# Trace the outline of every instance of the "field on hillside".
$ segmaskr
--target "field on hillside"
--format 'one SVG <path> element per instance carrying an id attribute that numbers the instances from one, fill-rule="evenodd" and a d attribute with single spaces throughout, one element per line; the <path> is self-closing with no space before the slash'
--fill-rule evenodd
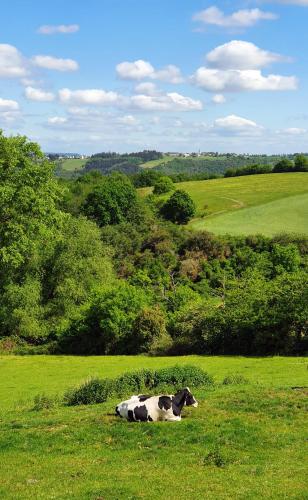
<path id="1" fill-rule="evenodd" d="M 80 171 L 84 166 L 87 160 L 88 159 L 79 159 L 75 158 L 77 159 L 68 159 L 60 160 L 58 163 L 57 170 L 57 174 L 61 177 L 70 177 L 76 172 Z"/>
<path id="2" fill-rule="evenodd" d="M 148 161 L 142 164 L 141 167 L 146 168 L 153 168 L 158 166 L 162 164 L 165 164 L 173 160 L 173 157 L 165 155 L 162 158 L 155 160 Z"/>
<path id="3" fill-rule="evenodd" d="M 189 224 L 193 227 L 200 229 L 207 229 L 215 233 L 245 234 L 262 233 L 269 236 L 283 232 L 308 234 L 308 173 L 288 173 L 286 174 L 270 174 L 246 176 L 205 181 L 194 181 L 176 184 L 177 189 L 183 189 L 189 193 L 197 205 L 197 217 Z M 146 194 L 151 191 L 144 189 L 141 193 Z"/>
<path id="4" fill-rule="evenodd" d="M 257 358 L 192 356 L 184 358 L 113 357 L 25 356 L 1 356 L 0 360 L 1 372 L 0 401 L 0 497 L 7 499 L 157 499 L 167 495 L 172 499 L 184 499 L 188 497 L 212 499 L 307 498 L 308 492 L 306 477 L 308 451 L 305 427 L 307 400 L 307 358 Z M 129 370 L 144 367 L 158 368 L 177 364 L 194 364 L 214 375 L 215 387 L 193 391 L 199 402 L 198 408 L 184 408 L 182 423 L 128 423 L 113 416 L 116 400 L 98 405 L 74 407 L 58 407 L 37 411 L 32 410 L 34 395 L 44 392 L 48 395 L 62 394 L 66 389 L 90 376 L 112 377 Z M 238 385 L 223 385 L 222 380 L 229 374 L 241 374 L 247 379 Z"/>

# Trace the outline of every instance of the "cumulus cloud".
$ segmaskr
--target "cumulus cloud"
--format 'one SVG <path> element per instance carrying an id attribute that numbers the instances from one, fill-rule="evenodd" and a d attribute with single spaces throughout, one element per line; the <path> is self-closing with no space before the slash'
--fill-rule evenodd
<path id="1" fill-rule="evenodd" d="M 259 135 L 263 131 L 263 127 L 262 127 L 255 122 L 251 120 L 235 115 L 230 115 L 225 117 L 216 119 L 213 124 L 212 129 L 214 131 L 234 135 Z"/>
<path id="2" fill-rule="evenodd" d="M 278 131 L 278 133 L 294 136 L 302 135 L 307 133 L 307 130 L 302 128 L 293 127 L 289 127 L 291 128 L 288 128 Z"/>
<path id="3" fill-rule="evenodd" d="M 166 82 L 175 84 L 183 82 L 183 78 L 179 68 L 173 65 L 169 65 L 159 70 L 155 70 L 155 69 L 149 62 L 142 60 L 137 60 L 133 62 L 127 62 L 127 61 L 120 63 L 116 66 L 116 72 L 118 77 L 122 79 L 129 80 L 142 80 L 147 78 L 160 80 Z"/>
<path id="4" fill-rule="evenodd" d="M 116 92 L 111 91 L 107 91 L 100 89 L 71 90 L 67 88 L 62 88 L 64 89 L 59 90 L 59 98 L 62 103 L 69 104 L 102 105 L 109 105 L 114 104 L 118 102 L 120 97 Z"/>
<path id="5" fill-rule="evenodd" d="M 260 70 L 223 70 L 200 67 L 191 78 L 192 83 L 198 87 L 210 92 L 229 92 L 252 91 L 275 91 L 296 90 L 298 83 L 296 77 L 292 76 L 289 77 L 271 74 L 267 76 L 263 76 Z"/>
<path id="6" fill-rule="evenodd" d="M 156 96 L 151 96 L 142 94 L 131 96 L 131 102 L 132 106 L 138 109 L 146 111 L 191 111 L 202 110 L 203 106 L 201 101 L 190 98 L 174 92 Z"/>
<path id="7" fill-rule="evenodd" d="M 59 34 L 70 34 L 75 33 L 80 30 L 79 29 L 79 25 L 77 24 L 65 25 L 61 24 L 63 25 L 43 25 L 38 28 L 37 32 L 40 34 L 46 35 Z"/>
<path id="8" fill-rule="evenodd" d="M 132 115 L 126 115 L 124 116 L 118 117 L 117 122 L 117 123 L 128 126 L 133 126 L 138 124 L 139 122 L 136 117 L 135 117 Z"/>
<path id="9" fill-rule="evenodd" d="M 20 52 L 13 46 L 8 44 L 0 44 L 0 77 L 7 78 L 20 78 L 26 76 L 27 72 L 26 63 Z"/>
<path id="10" fill-rule="evenodd" d="M 48 124 L 51 125 L 62 125 L 66 123 L 67 123 L 68 119 L 64 117 L 55 116 L 53 117 L 48 118 Z"/>
<path id="11" fill-rule="evenodd" d="M 261 49 L 255 45 L 253 43 L 239 40 L 232 40 L 232 41 L 217 47 L 207 54 L 206 57 L 209 66 L 221 69 L 259 69 L 272 63 L 290 60 L 278 54 Z"/>
<path id="12" fill-rule="evenodd" d="M 224 95 L 222 94 L 215 94 L 212 98 L 212 102 L 215 104 L 222 104 L 226 102 L 226 99 Z"/>
<path id="13" fill-rule="evenodd" d="M 160 92 L 157 88 L 156 84 L 151 82 L 143 82 L 139 84 L 135 87 L 136 94 L 137 93 L 142 94 L 150 96 L 154 96 L 160 94 Z"/>
<path id="14" fill-rule="evenodd" d="M 268 12 L 264 12 L 257 8 L 251 9 L 246 9 L 240 10 L 235 12 L 230 15 L 225 15 L 224 12 L 215 6 L 212 6 L 200 12 L 196 13 L 193 17 L 193 21 L 199 21 L 205 24 L 209 25 L 213 25 L 221 27 L 232 28 L 243 28 L 250 27 L 256 24 L 262 20 L 274 20 L 278 18 L 278 15 Z"/>
<path id="15" fill-rule="evenodd" d="M 4 99 L 0 97 L 0 112 L 7 111 L 15 111 L 19 110 L 19 105 L 17 101 L 8 99 Z"/>
<path id="16" fill-rule="evenodd" d="M 65 59 L 44 55 L 37 55 L 32 58 L 32 62 L 35 66 L 46 69 L 59 71 L 63 72 L 68 71 L 76 71 L 79 67 L 77 62 L 71 59 Z"/>
<path id="17" fill-rule="evenodd" d="M 27 86 L 25 89 L 25 95 L 27 99 L 34 101 L 45 102 L 49 102 L 54 100 L 55 96 L 53 93 L 42 90 L 38 88 L 30 87 L 32 86 Z"/>
<path id="18" fill-rule="evenodd" d="M 8 126 L 11 122 L 12 123 L 21 117 L 19 106 L 18 102 L 14 100 L 0 98 L 0 123 L 2 123 Z"/>
<path id="19" fill-rule="evenodd" d="M 68 104 L 76 108 L 80 111 L 80 106 L 89 105 L 114 106 L 123 109 L 137 109 L 143 111 L 180 111 L 201 110 L 203 106 L 201 101 L 190 98 L 174 92 L 166 93 L 158 91 L 152 94 L 153 87 L 149 88 L 147 86 L 148 93 L 138 93 L 128 97 L 112 91 L 107 91 L 99 89 L 71 90 L 67 88 L 59 90 L 59 99 L 61 103 Z"/>
<path id="20" fill-rule="evenodd" d="M 286 90 L 296 90 L 298 83 L 296 76 L 284 76 L 273 74 L 263 75 L 260 68 L 274 62 L 279 62 L 287 59 L 280 55 L 261 49 L 252 43 L 235 40 L 217 47 L 207 54 L 206 58 L 209 65 L 208 67 L 199 67 L 191 78 L 191 82 L 204 90 L 217 93 L 226 92 L 255 91 L 262 91 L 269 90 L 273 91 Z"/>

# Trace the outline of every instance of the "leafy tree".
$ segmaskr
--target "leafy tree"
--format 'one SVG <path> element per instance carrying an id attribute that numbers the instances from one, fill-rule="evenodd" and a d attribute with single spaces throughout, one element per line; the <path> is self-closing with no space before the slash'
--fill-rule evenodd
<path id="1" fill-rule="evenodd" d="M 26 137 L 19 136 L 6 138 L 0 131 L 0 273 L 2 277 L 2 282 L 6 282 L 19 272 L 24 273 L 27 267 L 32 267 L 50 250 L 66 216 L 56 207 L 62 196 L 63 192 L 53 175 L 53 167 L 45 158 L 38 145 L 28 141 Z"/>
<path id="2" fill-rule="evenodd" d="M 295 157 L 294 166 L 294 170 L 297 171 L 308 171 L 308 159 L 305 155 L 301 154 L 299 154 Z"/>
<path id="3" fill-rule="evenodd" d="M 188 193 L 181 190 L 177 190 L 166 202 L 161 209 L 161 213 L 165 219 L 169 220 L 175 223 L 182 224 L 187 224 L 190 219 L 195 215 L 196 211 L 196 207 L 192 199 Z"/>
<path id="4" fill-rule="evenodd" d="M 158 195 L 161 194 L 167 193 L 173 190 L 174 190 L 174 186 L 173 182 L 171 178 L 166 176 L 161 176 L 154 184 L 154 186 L 153 193 Z"/>
<path id="5" fill-rule="evenodd" d="M 294 163 L 291 160 L 284 158 L 283 159 L 276 163 L 273 169 L 273 172 L 276 173 L 290 172 L 293 171 L 294 167 Z"/>
<path id="6" fill-rule="evenodd" d="M 84 213 L 89 217 L 95 219 L 100 226 L 104 226 L 112 224 L 118 224 L 130 219 L 138 209 L 137 196 L 135 188 L 127 177 L 122 174 L 113 174 L 113 175 L 106 177 L 101 184 L 95 187 L 93 191 L 89 193 L 85 201 L 83 208 Z"/>
<path id="7" fill-rule="evenodd" d="M 92 295 L 89 307 L 87 308 L 84 319 L 77 320 L 64 340 L 64 347 L 71 352 L 89 354 L 118 354 L 129 353 L 135 350 L 134 335 L 134 325 L 137 317 L 143 309 L 150 304 L 150 299 L 144 290 L 130 285 L 124 281 L 119 281 L 113 285 L 103 286 L 97 289 Z"/>

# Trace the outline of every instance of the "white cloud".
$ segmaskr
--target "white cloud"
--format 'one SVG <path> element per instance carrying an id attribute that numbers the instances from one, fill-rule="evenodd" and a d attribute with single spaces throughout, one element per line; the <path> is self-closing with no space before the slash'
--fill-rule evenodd
<path id="1" fill-rule="evenodd" d="M 0 123 L 2 123 L 5 125 L 9 125 L 19 119 L 20 121 L 21 115 L 18 102 L 13 100 L 0 98 Z"/>
<path id="2" fill-rule="evenodd" d="M 79 31 L 79 25 L 77 24 L 73 24 L 71 25 L 43 25 L 38 28 L 37 32 L 40 34 L 46 35 L 59 34 L 70 34 Z"/>
<path id="3" fill-rule="evenodd" d="M 298 84 L 296 76 L 289 76 L 289 77 L 271 74 L 266 76 L 263 76 L 260 70 L 229 70 L 211 69 L 204 67 L 200 67 L 191 78 L 192 83 L 198 87 L 210 92 L 229 92 L 252 91 L 276 91 L 295 90 Z"/>
<path id="4" fill-rule="evenodd" d="M 235 12 L 230 15 L 225 15 L 224 12 L 215 6 L 213 6 L 200 12 L 196 13 L 193 17 L 193 21 L 199 21 L 205 24 L 213 25 L 222 27 L 233 28 L 241 28 L 250 27 L 256 24 L 261 20 L 274 20 L 278 18 L 278 16 L 272 13 L 268 12 L 264 12 L 257 8 L 253 9 L 246 9 L 240 10 Z"/>
<path id="5" fill-rule="evenodd" d="M 72 104 L 99 105 L 111 105 L 117 103 L 121 97 L 115 92 L 111 91 L 107 91 L 100 89 L 71 90 L 67 88 L 62 88 L 64 89 L 59 90 L 59 98 L 62 103 Z"/>
<path id="6" fill-rule="evenodd" d="M 117 119 L 117 123 L 124 125 L 131 126 L 137 125 L 140 122 L 132 115 L 124 115 L 126 116 L 122 116 Z"/>
<path id="7" fill-rule="evenodd" d="M 13 46 L 8 44 L 0 44 L 0 77 L 9 78 L 20 78 L 26 76 L 27 72 L 26 63 L 20 52 Z"/>
<path id="8" fill-rule="evenodd" d="M 175 84 L 182 83 L 183 81 L 183 76 L 182 78 L 181 72 L 179 68 L 173 65 L 169 65 L 160 70 L 155 71 L 153 75 L 152 76 L 153 79 L 156 79 L 161 81 L 170 83 Z"/>
<path id="9" fill-rule="evenodd" d="M 148 77 L 152 76 L 154 72 L 154 68 L 149 62 L 142 60 L 137 60 L 134 62 L 124 62 L 120 63 L 116 66 L 116 70 L 118 77 L 122 79 L 133 80 L 141 80 Z"/>
<path id="10" fill-rule="evenodd" d="M 206 59 L 210 66 L 220 69 L 258 69 L 273 63 L 289 60 L 282 56 L 262 49 L 261 49 L 252 43 L 238 40 L 232 40 L 232 41 L 217 47 L 206 55 Z"/>
<path id="11" fill-rule="evenodd" d="M 119 63 L 116 67 L 117 76 L 122 79 L 129 80 L 142 80 L 146 78 L 155 79 L 174 84 L 181 83 L 183 80 L 180 69 L 173 65 L 168 65 L 160 70 L 156 70 L 149 62 L 142 60 L 137 60 L 133 62 L 125 62 Z"/>
<path id="12" fill-rule="evenodd" d="M 62 125 L 66 123 L 67 123 L 68 119 L 64 117 L 55 116 L 53 117 L 48 118 L 48 124 L 51 125 Z"/>
<path id="13" fill-rule="evenodd" d="M 146 111 L 188 111 L 201 110 L 203 106 L 201 101 L 190 98 L 177 93 L 167 93 L 167 94 L 156 96 L 142 95 L 144 94 L 135 95 L 131 97 L 131 102 L 132 106 L 138 109 Z"/>
<path id="14" fill-rule="evenodd" d="M 280 133 L 290 135 L 299 136 L 297 135 L 302 135 L 307 133 L 307 130 L 302 128 L 292 127 L 291 128 L 287 128 L 279 131 L 277 132 Z"/>
<path id="15" fill-rule="evenodd" d="M 151 82 L 142 82 L 135 87 L 135 92 L 139 94 L 145 94 L 143 95 L 153 96 L 158 95 L 161 93 L 157 88 L 156 84 Z"/>
<path id="16" fill-rule="evenodd" d="M 212 130 L 233 135 L 259 135 L 263 131 L 263 127 L 259 126 L 256 122 L 236 115 L 230 115 L 225 117 L 216 119 L 213 124 Z"/>
<path id="17" fill-rule="evenodd" d="M 226 99 L 224 95 L 222 94 L 215 94 L 212 98 L 212 102 L 216 104 L 222 104 L 226 102 Z"/>
<path id="18" fill-rule="evenodd" d="M 32 58 L 32 63 L 36 66 L 42 68 L 64 72 L 65 71 L 76 71 L 79 67 L 77 62 L 71 59 L 66 59 L 58 58 L 50 56 L 42 55 L 37 55 Z"/>
<path id="19" fill-rule="evenodd" d="M 25 95 L 27 99 L 34 101 L 45 102 L 49 102 L 54 100 L 55 96 L 53 93 L 29 86 L 25 88 Z"/>
<path id="20" fill-rule="evenodd" d="M 6 99 L 4 99 L 0 97 L 0 112 L 12 111 L 16 111 L 19 110 L 19 105 L 17 101 Z"/>

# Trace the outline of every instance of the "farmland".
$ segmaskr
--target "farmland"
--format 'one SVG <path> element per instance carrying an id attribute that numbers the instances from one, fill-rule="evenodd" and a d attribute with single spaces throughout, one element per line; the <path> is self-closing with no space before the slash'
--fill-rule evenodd
<path id="1" fill-rule="evenodd" d="M 281 232 L 298 233 L 308 233 L 308 219 L 307 215 L 308 207 L 308 174 L 299 172 L 284 174 L 271 174 L 219 179 L 215 179 L 208 181 L 195 181 L 176 184 L 176 189 L 182 189 L 188 192 L 197 206 L 197 214 L 195 219 L 189 224 L 196 229 L 207 229 L 218 234 L 247 234 L 260 233 L 270 236 Z M 150 193 L 149 189 L 143 189 L 142 194 Z"/>
<path id="2" fill-rule="evenodd" d="M 184 469 L 186 477 L 176 493 L 176 498 L 185 498 L 189 495 L 205 498 L 305 498 L 308 492 L 305 480 L 307 453 L 305 438 L 305 389 L 294 390 L 291 386 L 302 386 L 306 384 L 307 366 L 306 358 L 258 358 L 193 356 L 181 358 L 116 357 L 76 357 L 54 356 L 18 357 L 2 356 L 1 361 L 2 383 L 0 397 L 3 402 L 1 424 L 1 467 L 0 494 L 2 498 L 61 498 L 92 499 L 96 498 L 155 499 L 164 494 L 166 484 L 176 484 Z M 176 364 L 192 364 L 201 367 L 214 376 L 216 384 L 213 388 L 194 391 L 199 401 L 199 408 L 185 409 L 183 421 L 177 424 L 136 424 L 123 422 L 112 415 L 115 401 L 93 406 L 59 407 L 37 411 L 32 411 L 34 394 L 45 392 L 50 395 L 61 394 L 68 388 L 90 376 L 96 375 L 113 377 L 128 370 L 144 367 L 172 366 Z M 237 385 L 225 385 L 221 383 L 225 376 L 233 373 L 244 375 L 244 383 Z M 169 498 L 175 498 L 171 489 Z"/>

